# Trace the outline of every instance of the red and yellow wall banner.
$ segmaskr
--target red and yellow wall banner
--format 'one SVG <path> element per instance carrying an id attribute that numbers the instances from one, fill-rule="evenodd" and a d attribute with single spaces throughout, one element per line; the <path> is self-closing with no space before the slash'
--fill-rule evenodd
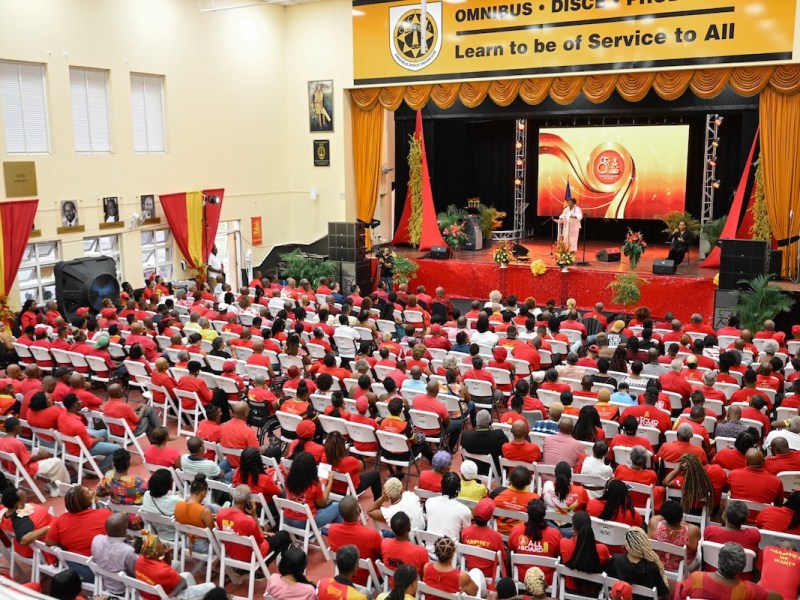
<path id="1" fill-rule="evenodd" d="M 13 316 L 8 307 L 8 295 L 13 285 L 15 279 L 30 236 L 38 206 L 38 199 L 14 201 L 0 203 L 0 320 L 8 323 L 8 318 Z"/>
<path id="2" fill-rule="evenodd" d="M 160 195 L 160 200 L 173 236 L 182 254 L 191 268 L 200 271 L 205 271 L 206 262 L 213 246 L 220 219 L 224 188 Z"/>

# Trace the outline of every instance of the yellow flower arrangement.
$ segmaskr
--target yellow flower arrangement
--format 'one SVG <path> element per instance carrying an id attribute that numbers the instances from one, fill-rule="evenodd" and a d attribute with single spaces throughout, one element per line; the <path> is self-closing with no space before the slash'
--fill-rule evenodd
<path id="1" fill-rule="evenodd" d="M 531 273 L 535 276 L 540 276 L 546 273 L 546 265 L 542 259 L 537 259 L 531 263 Z"/>
<path id="2" fill-rule="evenodd" d="M 719 286 L 719 282 L 720 274 L 718 273 L 714 276 L 713 281 L 714 285 L 718 287 Z"/>

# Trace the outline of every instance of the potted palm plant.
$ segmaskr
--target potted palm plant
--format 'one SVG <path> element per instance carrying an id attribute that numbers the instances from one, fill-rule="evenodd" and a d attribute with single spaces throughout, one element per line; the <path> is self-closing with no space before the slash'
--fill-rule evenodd
<path id="1" fill-rule="evenodd" d="M 761 329 L 765 320 L 773 319 L 781 312 L 790 312 L 795 303 L 794 299 L 782 289 L 770 283 L 774 275 L 761 275 L 751 280 L 739 280 L 738 283 L 747 287 L 736 292 L 736 312 L 739 317 L 742 328 L 757 331 Z"/>

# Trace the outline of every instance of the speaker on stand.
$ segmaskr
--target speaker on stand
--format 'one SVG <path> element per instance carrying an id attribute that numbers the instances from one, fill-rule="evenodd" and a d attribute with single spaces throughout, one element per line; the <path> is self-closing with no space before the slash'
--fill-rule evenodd
<path id="1" fill-rule="evenodd" d="M 78 308 L 88 306 L 95 312 L 99 312 L 102 307 L 102 300 L 107 297 L 115 304 L 119 304 L 120 286 L 116 272 L 116 264 L 113 258 L 107 257 L 88 257 L 69 261 L 63 261 L 56 264 L 54 270 L 54 275 L 56 287 L 56 298 L 59 309 L 67 321 L 71 322 L 77 315 Z"/>

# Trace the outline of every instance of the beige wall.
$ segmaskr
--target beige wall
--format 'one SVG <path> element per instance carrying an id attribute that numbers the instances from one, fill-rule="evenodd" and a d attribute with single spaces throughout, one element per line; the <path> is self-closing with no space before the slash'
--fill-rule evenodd
<path id="1" fill-rule="evenodd" d="M 226 189 L 222 220 L 241 220 L 246 252 L 250 247 L 250 215 L 263 216 L 264 246 L 252 249 L 254 263 L 260 262 L 273 244 L 311 241 L 327 233 L 327 221 L 349 218 L 354 214 L 349 166 L 349 108 L 344 90 L 352 84 L 351 3 L 339 0 L 284 7 L 275 5 L 202 13 L 209 0 L 0 0 L 0 59 L 45 63 L 51 154 L 29 157 L 36 161 L 40 206 L 35 225 L 42 231 L 41 240 L 60 239 L 63 260 L 83 256 L 82 238 L 101 234 L 102 196 L 119 196 L 122 220 L 139 211 L 139 194 L 177 192 L 220 186 Z M 108 69 L 113 153 L 105 155 L 79 155 L 74 152 L 69 81 L 70 65 Z M 167 154 L 139 156 L 133 151 L 129 77 L 130 71 L 165 75 Z M 306 92 L 308 79 L 334 79 L 334 133 L 309 134 Z M 141 279 L 140 230 L 126 226 L 116 231 L 122 235 L 124 277 L 137 284 Z M 77 199 L 85 233 L 57 235 L 60 200 Z M 314 167 L 312 157 L 313 138 L 331 139 L 331 168 Z M 0 160 L 27 160 L 26 155 L 7 155 L 0 140 Z M 319 189 L 318 201 L 309 200 L 310 188 Z"/>

